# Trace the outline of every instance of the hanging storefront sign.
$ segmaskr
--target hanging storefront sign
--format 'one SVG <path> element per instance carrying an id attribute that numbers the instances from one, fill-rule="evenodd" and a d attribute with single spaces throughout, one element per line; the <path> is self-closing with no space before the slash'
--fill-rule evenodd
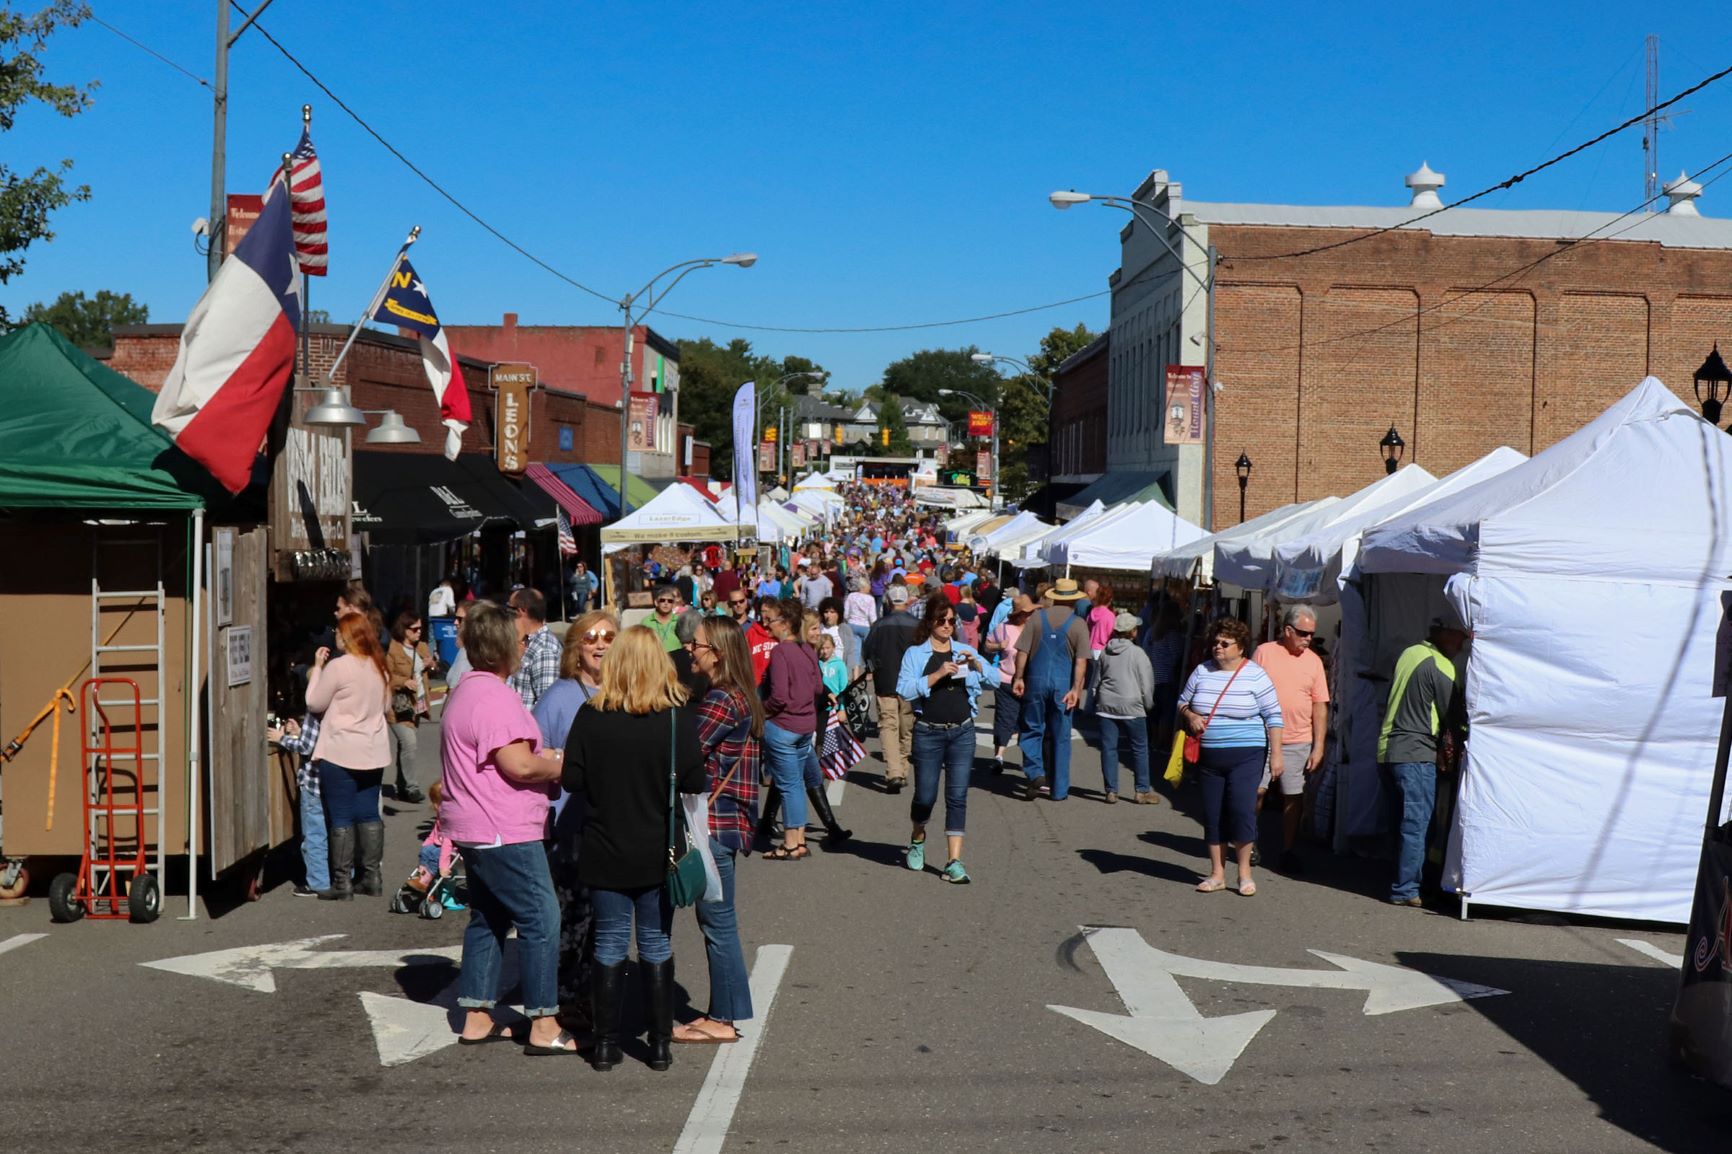
<path id="1" fill-rule="evenodd" d="M 775 467 L 776 457 L 775 444 L 767 441 L 759 446 L 758 463 L 758 471 L 762 473 L 772 472 Z"/>
<path id="2" fill-rule="evenodd" d="M 225 256 L 232 254 L 263 211 L 263 196 L 254 194 L 229 194 L 227 199 L 222 241 L 224 248 Z"/>
<path id="3" fill-rule="evenodd" d="M 989 450 L 981 450 L 977 452 L 976 477 L 983 481 L 991 479 L 992 475 L 992 456 Z"/>
<path id="4" fill-rule="evenodd" d="M 1205 369 L 1196 366 L 1168 365 L 1166 369 L 1166 402 L 1163 428 L 1165 444 L 1204 444 L 1206 414 L 1205 391 Z"/>
<path id="5" fill-rule="evenodd" d="M 494 365 L 489 370 L 489 384 L 495 395 L 495 459 L 499 472 L 520 477 L 529 465 L 531 435 L 530 399 L 537 382 L 537 371 L 533 365 L 503 363 Z"/>
<path id="6" fill-rule="evenodd" d="M 971 410 L 968 414 L 967 428 L 969 437 L 988 439 L 993 436 L 994 414 L 989 411 L 983 411 Z"/>
<path id="7" fill-rule="evenodd" d="M 645 452 L 653 451 L 655 446 L 655 428 L 659 404 L 659 396 L 652 392 L 633 391 L 631 398 L 631 409 L 629 429 L 629 446 L 632 451 Z"/>

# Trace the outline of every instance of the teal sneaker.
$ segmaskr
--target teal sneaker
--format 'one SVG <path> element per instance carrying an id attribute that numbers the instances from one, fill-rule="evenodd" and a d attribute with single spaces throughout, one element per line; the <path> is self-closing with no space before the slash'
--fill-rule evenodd
<path id="1" fill-rule="evenodd" d="M 941 875 L 945 881 L 954 884 L 969 884 L 971 880 L 960 859 L 952 859 L 944 868 Z"/>
<path id="2" fill-rule="evenodd" d="M 918 872 L 923 871 L 925 863 L 925 840 L 911 842 L 906 852 L 906 866 L 909 870 Z"/>

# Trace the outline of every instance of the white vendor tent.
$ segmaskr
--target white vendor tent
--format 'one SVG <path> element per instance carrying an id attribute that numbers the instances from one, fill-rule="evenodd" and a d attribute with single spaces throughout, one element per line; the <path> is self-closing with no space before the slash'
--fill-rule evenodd
<path id="1" fill-rule="evenodd" d="M 831 489 L 816 487 L 809 487 L 796 490 L 788 503 L 808 513 L 815 518 L 826 523 L 845 507 L 845 501 Z"/>
<path id="2" fill-rule="evenodd" d="M 1399 592 L 1366 600 L 1374 639 L 1404 602 L 1424 601 L 1441 578 L 1449 604 L 1474 633 L 1463 662 L 1470 733 L 1448 844 L 1444 880 L 1467 902 L 1676 923 L 1688 921 L 1721 711 L 1711 692 L 1722 599 L 1732 588 L 1732 442 L 1651 376 L 1590 424 L 1521 465 L 1367 531 L 1359 555 L 1360 572 Z"/>
<path id="3" fill-rule="evenodd" d="M 1128 508 L 1121 516 L 1116 509 L 1084 525 L 1081 532 L 1051 545 L 1044 554 L 1051 564 L 1069 569 L 1075 568 L 1132 572 L 1141 575 L 1148 573 L 1154 554 L 1202 538 L 1204 531 L 1154 500 Z"/>
<path id="4" fill-rule="evenodd" d="M 1228 529 L 1205 536 L 1158 554 L 1153 560 L 1152 571 L 1154 576 L 1208 584 L 1213 582 L 1213 565 L 1216 544 L 1231 544 L 1280 527 L 1315 510 L 1337 503 L 1340 498 L 1329 496 L 1312 501 L 1296 503 L 1280 507 Z"/>
<path id="5" fill-rule="evenodd" d="M 967 488 L 924 485 L 913 489 L 912 494 L 914 501 L 919 504 L 958 510 L 985 509 L 989 503 L 982 496 Z"/>
<path id="6" fill-rule="evenodd" d="M 1005 549 L 1013 547 L 1019 548 L 1022 542 L 1044 533 L 1052 527 L 1031 512 L 1020 511 L 1004 523 L 986 533 L 969 538 L 968 545 L 977 555 L 982 557 L 1002 554 Z"/>
<path id="7" fill-rule="evenodd" d="M 822 490 L 834 492 L 836 485 L 828 476 L 817 472 L 813 472 L 797 482 L 793 491 L 797 493 L 807 490 Z"/>
<path id="8" fill-rule="evenodd" d="M 959 541 L 975 531 L 977 527 L 999 516 L 989 510 L 975 510 L 943 521 L 943 530 L 949 540 Z"/>
<path id="9" fill-rule="evenodd" d="M 1410 464 L 1325 507 L 1318 507 L 1303 515 L 1247 537 L 1216 543 L 1212 575 L 1217 583 L 1228 583 L 1252 590 L 1267 590 L 1272 586 L 1274 551 L 1281 543 L 1308 535 L 1360 510 L 1385 507 L 1434 483 L 1436 478 L 1420 466 Z"/>
<path id="10" fill-rule="evenodd" d="M 721 541 L 734 539 L 738 532 L 737 526 L 725 517 L 700 493 L 690 485 L 677 482 L 665 489 L 644 505 L 621 520 L 600 530 L 603 554 L 611 554 L 629 545 Z"/>
<path id="11" fill-rule="evenodd" d="M 1068 523 L 1048 527 L 1041 533 L 1013 547 L 1001 550 L 1001 556 L 1012 563 L 1026 566 L 1047 564 L 1045 554 L 1048 547 L 1081 531 L 1086 524 L 1096 519 L 1106 516 L 1108 512 L 1103 504 L 1097 499 Z"/>

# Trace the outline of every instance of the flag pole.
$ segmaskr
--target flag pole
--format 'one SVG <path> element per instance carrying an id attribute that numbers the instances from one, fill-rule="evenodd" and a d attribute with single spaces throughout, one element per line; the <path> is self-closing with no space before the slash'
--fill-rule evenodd
<path id="1" fill-rule="evenodd" d="M 302 371 L 310 382 L 310 317 L 309 292 L 311 279 L 300 266 L 297 253 L 297 266 L 301 287 L 301 316 L 300 335 Z M 285 155 L 284 180 L 292 214 L 293 209 L 292 158 Z M 302 111 L 304 137 L 309 133 L 312 109 L 310 104 L 303 104 Z"/>
<path id="2" fill-rule="evenodd" d="M 420 225 L 412 226 L 404 243 L 394 258 L 391 266 L 380 285 L 361 316 L 355 323 L 327 373 L 328 378 L 334 379 L 339 368 L 366 322 L 370 319 L 378 304 L 389 289 L 391 281 L 409 248 L 419 239 Z"/>

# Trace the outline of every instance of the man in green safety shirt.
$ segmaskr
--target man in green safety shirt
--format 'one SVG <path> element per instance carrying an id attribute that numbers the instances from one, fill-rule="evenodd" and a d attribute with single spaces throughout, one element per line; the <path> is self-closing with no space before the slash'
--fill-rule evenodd
<path id="1" fill-rule="evenodd" d="M 1420 887 L 1429 833 L 1436 806 L 1438 772 L 1450 772 L 1465 724 L 1460 682 L 1454 663 L 1468 634 L 1449 619 L 1434 618 L 1427 639 L 1409 647 L 1398 658 L 1378 743 L 1379 772 L 1396 836 L 1395 871 L 1389 899 L 1395 905 L 1421 907 Z"/>

